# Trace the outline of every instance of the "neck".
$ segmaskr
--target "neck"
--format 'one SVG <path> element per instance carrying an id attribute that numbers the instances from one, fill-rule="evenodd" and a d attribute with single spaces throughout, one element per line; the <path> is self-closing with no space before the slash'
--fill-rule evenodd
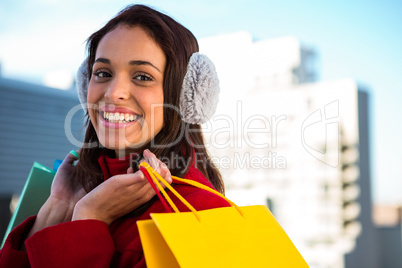
<path id="1" fill-rule="evenodd" d="M 130 154 L 131 153 L 132 153 L 131 151 L 125 148 L 126 149 L 116 149 L 115 152 L 116 158 L 123 158 Z"/>
<path id="2" fill-rule="evenodd" d="M 131 154 L 141 153 L 143 150 L 144 149 L 137 150 L 139 149 L 131 148 L 125 148 L 123 149 L 117 149 L 113 150 L 115 151 L 116 158 L 123 158 Z"/>

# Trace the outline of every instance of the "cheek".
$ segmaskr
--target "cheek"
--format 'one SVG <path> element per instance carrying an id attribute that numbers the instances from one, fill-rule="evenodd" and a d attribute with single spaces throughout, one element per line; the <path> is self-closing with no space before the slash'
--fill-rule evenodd
<path id="1" fill-rule="evenodd" d="M 98 98 L 97 93 L 96 95 L 97 91 L 96 88 L 93 84 L 93 83 L 90 82 L 88 86 L 88 91 L 87 100 L 88 104 L 93 103 L 95 103 L 97 98 Z"/>
<path id="2" fill-rule="evenodd" d="M 99 102 L 103 100 L 105 93 L 106 90 L 104 85 L 97 83 L 94 82 L 90 82 L 88 86 L 88 90 L 87 101 L 88 105 L 94 104 L 98 104 Z"/>
<path id="3" fill-rule="evenodd" d="M 99 92 L 93 85 L 92 87 L 91 82 L 88 87 L 87 104 L 89 116 L 90 118 L 93 123 L 96 122 L 95 114 L 94 109 L 95 108 L 97 108 L 93 106 L 95 105 L 99 102 L 100 94 L 97 92 Z"/>
<path id="4" fill-rule="evenodd" d="M 146 102 L 142 103 L 142 107 L 146 107 L 148 108 L 144 111 L 146 118 L 146 122 L 148 131 L 150 131 L 151 135 L 152 136 L 156 135 L 162 128 L 164 124 L 164 108 L 163 99 L 158 96 L 153 96 L 153 98 L 149 98 Z"/>
<path id="5" fill-rule="evenodd" d="M 155 132 L 154 135 L 158 134 L 161 129 L 163 128 L 164 124 L 164 111 L 163 107 L 161 107 L 155 110 L 155 119 L 153 123 L 154 124 L 153 127 Z"/>
<path id="6" fill-rule="evenodd" d="M 163 98 L 159 97 L 155 107 L 154 108 L 152 112 L 154 117 L 155 126 L 156 128 L 160 128 L 163 126 L 164 122 L 164 109 Z"/>
<path id="7" fill-rule="evenodd" d="M 163 108 L 160 108 L 159 117 L 159 122 L 160 126 L 163 126 L 164 124 L 164 114 L 163 110 L 164 112 Z"/>

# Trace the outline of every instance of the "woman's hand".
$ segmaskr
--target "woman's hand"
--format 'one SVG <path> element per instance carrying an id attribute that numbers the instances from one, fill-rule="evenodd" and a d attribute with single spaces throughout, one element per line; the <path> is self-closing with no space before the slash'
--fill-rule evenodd
<path id="1" fill-rule="evenodd" d="M 75 178 L 76 165 L 74 165 L 74 161 L 78 160 L 75 156 L 69 153 L 65 158 L 60 166 L 57 171 L 52 183 L 50 197 L 48 197 L 56 202 L 63 203 L 72 209 L 71 213 L 76 203 L 87 193 L 82 186 L 80 181 Z"/>
<path id="2" fill-rule="evenodd" d="M 70 153 L 65 157 L 54 178 L 52 183 L 50 196 L 40 210 L 33 226 L 27 236 L 27 238 L 34 234 L 34 233 L 47 227 L 71 220 L 75 205 L 86 193 L 79 182 L 75 178 L 75 169 L 74 162 L 78 159 Z"/>
<path id="3" fill-rule="evenodd" d="M 127 174 L 114 176 L 110 178 L 95 188 L 78 202 L 75 207 L 72 220 L 89 219 L 95 219 L 100 220 L 108 224 L 132 211 L 147 202 L 156 194 L 152 187 L 147 180 L 141 171 L 133 172 L 131 167 L 127 170 Z M 148 150 L 144 150 L 144 161 L 148 162 L 168 183 L 172 182 L 170 171 L 164 163 L 157 159 L 155 155 Z"/>

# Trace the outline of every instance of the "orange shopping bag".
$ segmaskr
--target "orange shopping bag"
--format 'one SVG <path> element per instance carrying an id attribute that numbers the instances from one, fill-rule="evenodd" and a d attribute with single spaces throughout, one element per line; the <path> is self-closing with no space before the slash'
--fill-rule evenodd
<path id="1" fill-rule="evenodd" d="M 266 206 L 259 205 L 239 207 L 220 193 L 206 186 L 194 181 L 173 177 L 174 179 L 211 192 L 221 196 L 233 206 L 200 211 L 197 211 L 147 163 L 143 162 L 139 166 L 151 183 L 157 186 L 176 213 L 151 213 L 151 220 L 145 220 L 137 222 L 146 262 L 148 267 L 152 268 L 161 267 L 189 267 L 193 268 L 200 267 L 204 268 L 219 267 L 285 267 L 295 268 L 308 266 L 305 261 L 284 231 Z M 160 181 L 192 211 L 180 213 L 159 182 Z"/>

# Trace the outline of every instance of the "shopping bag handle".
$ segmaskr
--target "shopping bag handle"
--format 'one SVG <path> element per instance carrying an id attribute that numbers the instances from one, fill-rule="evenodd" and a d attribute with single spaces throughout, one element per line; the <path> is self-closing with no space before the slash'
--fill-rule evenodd
<path id="1" fill-rule="evenodd" d="M 166 200 L 176 213 L 180 213 L 177 207 L 168 195 L 165 190 L 160 183 L 161 182 L 191 211 L 192 211 L 198 220 L 200 221 L 200 217 L 196 209 L 190 204 L 159 174 L 146 162 L 142 162 L 139 166 L 140 169 L 144 174 L 148 173 L 150 177 L 146 176 L 150 182 L 153 187 L 156 185 L 159 191 L 154 188 L 165 207 L 166 209 L 166 203 L 162 201 L 162 196 L 158 192 L 160 191 L 163 195 Z M 222 194 L 215 190 L 198 182 L 186 179 L 180 178 L 176 176 L 172 176 L 172 178 L 183 183 L 205 190 L 214 194 L 222 198 L 228 202 L 231 206 L 235 207 L 240 214 L 244 217 L 244 214 L 238 206 L 234 202 L 230 200 Z"/>
<path id="2" fill-rule="evenodd" d="M 153 180 L 150 174 L 147 170 L 147 169 L 141 166 L 139 168 L 143 173 L 148 181 L 151 185 L 161 202 L 164 207 L 166 212 L 172 212 L 172 211 L 168 205 L 165 200 L 161 195 L 161 193 Z"/>

